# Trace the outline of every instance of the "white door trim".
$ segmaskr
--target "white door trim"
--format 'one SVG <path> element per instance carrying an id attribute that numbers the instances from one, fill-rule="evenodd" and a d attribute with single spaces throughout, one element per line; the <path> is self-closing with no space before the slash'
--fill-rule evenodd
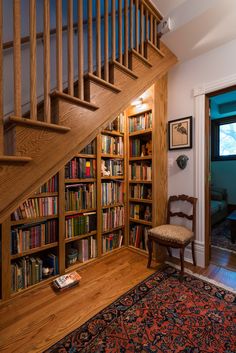
<path id="1" fill-rule="evenodd" d="M 205 267 L 205 241 L 206 237 L 205 230 L 205 166 L 205 95 L 212 92 L 226 88 L 231 86 L 236 85 L 236 75 L 232 75 L 216 81 L 205 83 L 201 86 L 194 88 L 193 92 L 194 100 L 195 124 L 195 136 L 194 140 L 195 146 L 195 181 L 194 179 L 195 194 L 198 199 L 197 208 L 196 236 L 196 240 L 199 245 L 201 244 L 203 253 L 199 258 L 198 265 Z"/>

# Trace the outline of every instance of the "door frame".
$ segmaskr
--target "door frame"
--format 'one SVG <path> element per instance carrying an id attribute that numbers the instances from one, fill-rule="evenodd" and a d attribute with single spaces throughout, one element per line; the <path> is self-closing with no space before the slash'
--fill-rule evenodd
<path id="1" fill-rule="evenodd" d="M 198 198 L 197 208 L 196 239 L 199 255 L 200 265 L 204 267 L 208 266 L 210 261 L 210 189 L 209 185 L 210 181 L 210 133 L 209 126 L 210 128 L 209 115 L 209 96 L 216 93 L 226 91 L 236 87 L 236 75 L 230 75 L 232 76 L 225 77 L 220 80 L 209 82 L 197 87 L 193 91 L 194 100 L 195 122 L 195 170 L 194 191 L 197 198 Z"/>

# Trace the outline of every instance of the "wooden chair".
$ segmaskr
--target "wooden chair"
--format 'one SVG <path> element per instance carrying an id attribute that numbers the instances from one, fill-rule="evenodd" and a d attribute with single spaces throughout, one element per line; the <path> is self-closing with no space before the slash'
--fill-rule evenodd
<path id="1" fill-rule="evenodd" d="M 184 251 L 186 246 L 191 242 L 192 250 L 193 265 L 196 266 L 195 254 L 194 249 L 194 243 L 196 223 L 196 205 L 197 199 L 186 195 L 180 195 L 178 196 L 173 196 L 169 197 L 168 203 L 167 214 L 167 224 L 161 225 L 156 227 L 149 230 L 148 239 L 148 247 L 149 255 L 147 267 L 149 268 L 151 264 L 153 248 L 153 242 L 167 247 L 168 252 L 170 256 L 172 256 L 170 248 L 180 248 L 181 270 L 181 277 L 184 272 Z M 187 220 L 192 224 L 190 229 L 183 225 L 171 224 L 171 219 L 176 216 L 179 220 L 182 219 L 182 224 L 185 218 Z M 191 208 L 190 213 L 183 211 L 181 206 L 184 206 L 184 210 L 187 208 Z M 173 205 L 178 206 L 177 212 L 173 211 Z"/>

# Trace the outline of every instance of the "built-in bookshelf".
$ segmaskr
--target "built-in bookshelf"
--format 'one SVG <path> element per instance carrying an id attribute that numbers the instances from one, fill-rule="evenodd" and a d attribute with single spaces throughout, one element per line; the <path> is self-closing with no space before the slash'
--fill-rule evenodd
<path id="1" fill-rule="evenodd" d="M 125 233 L 125 211 L 126 207 L 125 192 L 125 115 L 122 113 L 110 124 L 102 132 L 100 138 L 100 154 L 101 178 L 100 182 L 101 188 L 101 223 L 102 245 L 102 254 L 106 253 L 122 247 L 124 243 Z"/>
<path id="2" fill-rule="evenodd" d="M 1 225 L 0 240 L 0 259 L 1 299 L 5 300 L 44 283 L 50 283 L 56 275 L 78 269 L 114 252 L 118 252 L 125 246 L 129 246 L 132 251 L 137 251 L 146 256 L 147 252 L 147 237 L 150 227 L 160 224 L 165 220 L 166 190 L 166 150 L 166 128 L 164 115 L 160 107 L 164 106 L 163 101 L 158 109 L 153 105 L 154 89 L 149 92 L 149 101 L 140 108 L 130 107 L 116 118 L 91 142 L 82 150 L 75 154 L 67 164 L 27 199 L 23 201 Z M 155 96 L 162 101 L 162 91 L 157 89 Z"/>
<path id="3" fill-rule="evenodd" d="M 152 147 L 153 143 L 152 128 L 153 118 L 152 109 L 148 109 L 128 116 L 128 128 L 129 160 L 128 186 L 129 204 L 129 244 L 136 248 L 147 251 L 148 230 L 152 227 L 152 171 L 153 166 L 152 159 Z"/>

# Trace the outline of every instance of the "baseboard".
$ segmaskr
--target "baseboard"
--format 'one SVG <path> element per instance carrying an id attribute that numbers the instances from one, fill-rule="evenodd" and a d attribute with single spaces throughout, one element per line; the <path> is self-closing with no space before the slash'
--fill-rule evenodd
<path id="1" fill-rule="evenodd" d="M 199 242 L 200 241 L 195 241 L 195 254 L 197 266 L 201 267 L 205 267 L 205 261 L 204 248 L 204 244 Z M 184 260 L 187 262 L 192 263 L 192 256 L 191 245 L 189 245 L 189 246 L 185 248 Z M 180 258 L 178 249 L 172 249 L 172 253 L 174 257 L 179 258 Z"/>

